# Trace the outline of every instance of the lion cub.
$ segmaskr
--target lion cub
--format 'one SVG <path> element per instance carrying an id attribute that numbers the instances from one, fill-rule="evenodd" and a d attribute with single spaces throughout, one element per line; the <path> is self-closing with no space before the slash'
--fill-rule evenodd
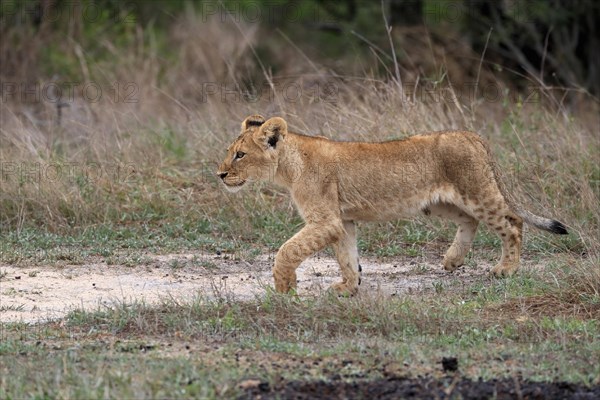
<path id="1" fill-rule="evenodd" d="M 332 287 L 342 293 L 354 294 L 358 289 L 360 278 L 355 225 L 355 221 L 384 221 L 422 214 L 447 218 L 455 222 L 458 228 L 454 241 L 445 254 L 442 265 L 449 272 L 462 265 L 471 245 L 480 221 L 485 222 L 503 240 L 501 261 L 491 270 L 495 276 L 512 275 L 519 268 L 523 221 L 541 229 L 560 234 L 568 234 L 565 226 L 560 222 L 535 215 L 521 208 L 504 189 L 486 143 L 478 134 L 464 131 L 446 131 L 414 136 L 407 139 L 377 143 L 355 142 L 341 142 L 289 132 L 285 119 L 274 117 L 267 120 L 259 115 L 251 115 L 242 122 L 241 134 L 228 148 L 226 157 L 217 173 L 229 190 L 236 191 L 249 182 L 260 180 L 271 181 L 287 188 L 306 225 L 281 247 L 276 256 L 273 271 L 276 291 L 286 292 L 296 287 L 296 269 L 303 260 L 329 245 L 333 247 L 341 270 L 342 281 Z"/>

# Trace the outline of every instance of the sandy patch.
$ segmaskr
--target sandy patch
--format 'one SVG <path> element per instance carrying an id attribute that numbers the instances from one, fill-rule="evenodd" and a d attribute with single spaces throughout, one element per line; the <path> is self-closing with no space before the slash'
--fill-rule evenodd
<path id="1" fill-rule="evenodd" d="M 78 308 L 95 309 L 101 306 L 110 306 L 117 302 L 143 301 L 147 303 L 157 303 L 169 297 L 184 300 L 200 295 L 207 296 L 227 295 L 239 300 L 249 300 L 264 292 L 264 286 L 272 284 L 271 270 L 272 256 L 261 256 L 251 263 L 231 260 L 227 257 L 202 254 L 145 255 L 145 265 L 130 267 L 118 265 L 108 265 L 102 260 L 81 265 L 19 267 L 5 264 L 0 266 L 0 322 L 37 322 L 64 317 L 69 311 Z M 379 289 L 391 296 L 442 285 L 448 285 L 486 278 L 489 266 L 463 269 L 451 274 L 446 272 L 438 265 L 423 261 L 382 262 L 376 259 L 364 259 L 360 260 L 363 268 L 361 291 Z M 311 257 L 298 268 L 298 291 L 301 296 L 324 290 L 339 279 L 339 269 L 334 259 L 326 257 Z"/>

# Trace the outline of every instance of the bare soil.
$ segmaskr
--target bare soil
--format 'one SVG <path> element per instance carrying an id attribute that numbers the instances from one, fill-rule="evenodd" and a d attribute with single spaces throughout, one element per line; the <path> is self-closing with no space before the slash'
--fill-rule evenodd
<path id="1" fill-rule="evenodd" d="M 28 266 L 0 265 L 0 322 L 41 322 L 64 317 L 69 311 L 77 308 L 94 309 L 103 306 L 109 307 L 117 302 L 143 301 L 149 304 L 160 302 L 170 297 L 180 300 L 191 299 L 195 296 L 228 296 L 240 301 L 249 300 L 264 293 L 265 285 L 272 285 L 272 255 L 264 255 L 256 258 L 252 263 L 234 260 L 228 255 L 212 255 L 197 253 L 158 255 L 145 254 L 142 263 L 135 266 L 107 265 L 103 258 L 88 260 L 82 265 L 44 265 Z M 412 261 L 388 259 L 384 261 L 376 259 L 360 259 L 363 270 L 360 290 L 378 289 L 392 296 L 424 289 L 431 289 L 436 285 L 464 284 L 479 279 L 487 279 L 487 274 L 491 266 L 464 267 L 451 274 L 443 270 L 439 264 L 425 259 L 416 258 Z M 317 294 L 339 279 L 339 268 L 333 258 L 316 256 L 305 261 L 298 269 L 298 291 L 300 295 Z"/>
<path id="2" fill-rule="evenodd" d="M 404 377 L 392 377 L 368 381 L 345 382 L 341 381 L 313 381 L 303 382 L 299 381 L 283 382 L 274 388 L 269 387 L 268 383 L 257 381 L 247 388 L 245 394 L 240 399 L 331 399 L 473 399 L 567 399 L 590 400 L 600 398 L 600 386 L 588 387 L 566 383 L 552 383 L 521 381 L 517 376 L 512 379 L 493 379 L 489 381 L 475 381 L 460 377 L 458 374 L 440 379 L 429 377 L 408 378 Z"/>

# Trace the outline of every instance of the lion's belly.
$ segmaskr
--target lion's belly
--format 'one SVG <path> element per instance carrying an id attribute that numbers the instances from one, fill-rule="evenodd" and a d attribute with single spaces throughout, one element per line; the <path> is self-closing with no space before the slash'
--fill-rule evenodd
<path id="1" fill-rule="evenodd" d="M 457 195 L 456 191 L 448 185 L 441 185 L 439 186 L 420 190 L 404 191 L 400 191 L 386 195 L 377 195 L 369 193 L 364 193 L 360 196 L 343 196 L 340 200 L 340 209 L 343 220 L 368 221 L 383 221 L 413 217 L 422 213 L 424 209 L 433 204 L 442 202 L 453 203 L 456 201 Z"/>
<path id="2" fill-rule="evenodd" d="M 405 200 L 396 199 L 392 201 L 384 201 L 387 199 L 381 199 L 381 201 L 374 201 L 363 205 L 351 204 L 342 204 L 341 209 L 342 218 L 345 220 L 366 221 L 383 221 L 406 218 L 412 217 L 420 213 L 425 206 L 422 201 L 418 201 L 418 199 L 403 199 Z"/>

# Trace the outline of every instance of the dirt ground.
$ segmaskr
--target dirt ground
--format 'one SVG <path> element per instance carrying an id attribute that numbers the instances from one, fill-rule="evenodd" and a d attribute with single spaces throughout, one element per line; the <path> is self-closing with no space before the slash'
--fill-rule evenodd
<path id="1" fill-rule="evenodd" d="M 227 255 L 189 254 L 145 255 L 143 265 L 133 266 L 109 265 L 102 259 L 79 265 L 39 265 L 31 267 L 24 266 L 0 265 L 0 322 L 41 322 L 63 317 L 74 308 L 94 309 L 100 306 L 110 306 L 116 302 L 144 301 L 150 304 L 158 302 L 170 297 L 183 300 L 199 296 L 230 296 L 237 300 L 249 300 L 264 292 L 264 286 L 272 284 L 272 255 L 261 256 L 251 263 L 233 260 Z M 360 259 L 363 270 L 360 290 L 380 289 L 392 296 L 424 288 L 432 288 L 434 283 L 446 285 L 486 278 L 491 265 L 480 265 L 475 268 L 463 268 L 451 274 L 442 270 L 441 266 L 423 259 L 393 261 L 395 260 Z M 340 278 L 337 264 L 332 258 L 315 256 L 304 262 L 298 269 L 298 290 L 300 295 L 310 295 L 326 289 Z"/>
<path id="2" fill-rule="evenodd" d="M 260 256 L 251 263 L 234 260 L 228 255 L 213 255 L 198 253 L 161 255 L 144 255 L 143 262 L 136 266 L 108 265 L 102 257 L 80 265 L 52 265 L 20 266 L 0 264 L 0 323 L 21 321 L 33 323 L 59 319 L 74 308 L 95 309 L 101 306 L 109 307 L 119 302 L 144 301 L 149 304 L 158 303 L 170 297 L 183 300 L 199 296 L 227 296 L 240 301 L 249 300 L 264 293 L 265 285 L 271 285 L 272 255 Z M 334 374 L 330 380 L 280 381 L 275 386 L 259 379 L 240 382 L 240 388 L 245 392 L 241 399 L 273 399 L 278 398 L 309 399 L 313 398 L 332 399 L 364 398 L 381 399 L 411 398 L 468 399 L 494 398 L 501 399 L 600 399 L 600 387 L 587 387 L 561 382 L 545 383 L 523 381 L 518 378 L 471 381 L 452 369 L 453 360 L 446 360 L 448 365 L 439 367 L 449 371 L 445 377 L 433 376 L 401 377 L 384 373 L 385 378 L 373 380 L 355 379 Z M 363 268 L 361 290 L 380 290 L 392 297 L 425 289 L 431 290 L 440 285 L 447 287 L 487 280 L 491 265 L 482 262 L 478 266 L 464 267 L 451 274 L 443 271 L 439 264 L 424 258 L 408 260 L 362 258 L 361 263 Z M 304 262 L 298 270 L 298 291 L 301 296 L 317 294 L 339 279 L 337 263 L 331 257 L 315 256 Z M 522 268 L 539 268 L 535 263 L 524 261 Z"/>
<path id="3" fill-rule="evenodd" d="M 283 383 L 275 388 L 269 387 L 268 383 L 259 381 L 251 382 L 251 387 L 246 388 L 246 394 L 239 399 L 316 399 L 402 399 L 406 398 L 417 399 L 528 399 L 565 399 L 590 400 L 600 398 L 600 387 L 589 388 L 568 383 L 546 383 L 522 381 L 518 378 L 486 381 L 474 381 L 455 375 L 440 379 L 429 377 L 410 378 L 402 377 L 394 377 L 362 382 L 358 381 L 352 382 L 326 382 L 322 381 L 304 382 L 296 381 Z"/>

